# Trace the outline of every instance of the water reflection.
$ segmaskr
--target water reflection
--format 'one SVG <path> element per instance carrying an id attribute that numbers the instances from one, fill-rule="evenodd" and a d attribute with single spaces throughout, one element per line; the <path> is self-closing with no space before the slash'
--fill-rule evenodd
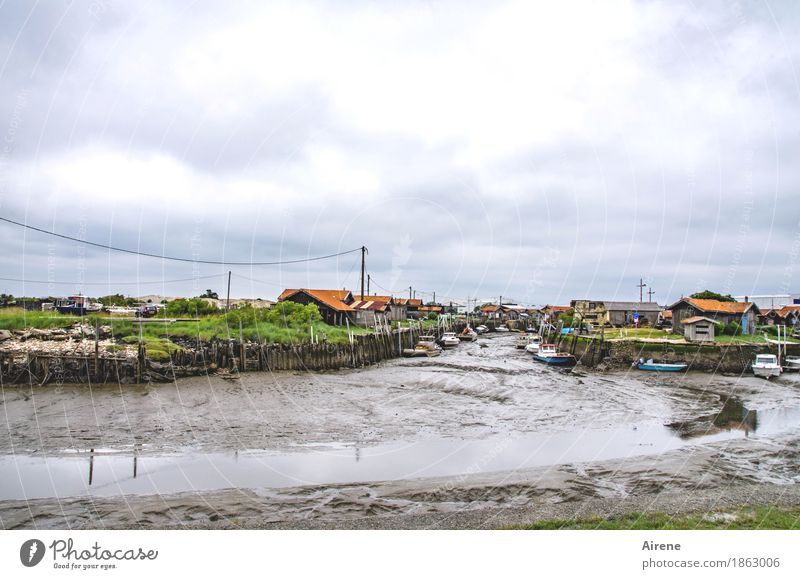
<path id="1" fill-rule="evenodd" d="M 673 430 L 683 439 L 688 439 L 707 436 L 724 431 L 739 430 L 746 436 L 759 430 L 759 410 L 746 408 L 739 398 L 727 396 L 720 396 L 723 405 L 720 411 L 714 414 L 704 415 L 690 420 L 673 422 L 667 426 Z M 788 414 L 789 423 L 800 421 L 797 415 L 797 409 L 790 408 L 782 410 L 767 410 L 767 416 L 777 417 L 781 413 Z"/>
<path id="2" fill-rule="evenodd" d="M 800 426 L 800 407 L 760 411 L 745 408 L 737 399 L 724 399 L 720 412 L 665 426 L 657 421 L 627 424 L 612 429 L 533 434 L 519 437 L 499 436 L 482 440 L 435 439 L 368 447 L 339 445 L 296 452 L 270 453 L 263 451 L 241 451 L 203 454 L 189 451 L 171 455 L 147 455 L 139 442 L 126 454 L 92 448 L 82 456 L 47 457 L 16 455 L 0 456 L 0 500 L 80 496 L 117 496 L 127 494 L 161 494 L 231 488 L 272 489 L 298 486 L 381 481 L 485 473 L 654 455 L 690 446 L 751 436 L 767 436 Z"/>

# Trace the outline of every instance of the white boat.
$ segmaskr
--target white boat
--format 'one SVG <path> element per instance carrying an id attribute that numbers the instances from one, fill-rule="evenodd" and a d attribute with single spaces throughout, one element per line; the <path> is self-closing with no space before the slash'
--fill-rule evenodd
<path id="1" fill-rule="evenodd" d="M 539 340 L 539 336 L 535 334 L 526 333 L 528 334 L 522 334 L 517 337 L 516 344 L 517 349 L 524 349 L 531 343 L 535 341 L 538 342 Z"/>
<path id="2" fill-rule="evenodd" d="M 458 333 L 458 338 L 463 341 L 476 341 L 479 335 L 471 328 L 468 325 L 459 335 Z"/>
<path id="3" fill-rule="evenodd" d="M 531 338 L 525 347 L 526 352 L 533 354 L 538 354 L 541 344 L 541 340 L 539 336 L 531 336 Z"/>
<path id="4" fill-rule="evenodd" d="M 768 379 L 772 377 L 780 376 L 782 369 L 777 359 L 777 356 L 770 354 L 758 354 L 755 359 L 752 365 L 753 372 L 756 376 Z"/>
<path id="5" fill-rule="evenodd" d="M 446 332 L 441 336 L 440 342 L 444 348 L 448 348 L 457 346 L 460 344 L 460 340 L 454 332 Z"/>
<path id="6" fill-rule="evenodd" d="M 108 313 L 114 315 L 119 315 L 132 316 L 137 314 L 138 308 L 121 306 L 109 306 L 105 308 Z"/>
<path id="7" fill-rule="evenodd" d="M 496 332 L 508 332 L 510 331 L 508 327 L 503 325 L 499 326 L 498 325 L 495 329 Z"/>
<path id="8" fill-rule="evenodd" d="M 789 371 L 796 371 L 800 370 L 800 356 L 786 356 L 784 361 L 785 367 L 784 365 L 784 370 Z"/>
<path id="9" fill-rule="evenodd" d="M 483 325 L 480 325 L 476 327 L 475 330 L 478 334 L 483 334 L 487 332 L 489 330 L 487 326 Z"/>

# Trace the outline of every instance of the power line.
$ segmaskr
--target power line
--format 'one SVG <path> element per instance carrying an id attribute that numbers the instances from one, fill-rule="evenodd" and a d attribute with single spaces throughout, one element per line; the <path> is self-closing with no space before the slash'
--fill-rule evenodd
<path id="1" fill-rule="evenodd" d="M 58 281 L 33 280 L 16 278 L 0 277 L 0 281 L 6 281 L 36 284 L 73 285 L 105 286 L 108 285 L 152 285 L 174 283 L 216 278 L 220 277 L 224 274 L 215 274 L 206 276 L 178 279 L 167 280 L 137 281 L 124 282 L 120 281 L 96 282 L 80 282 L 76 281 L 72 282 Z"/>
<path id="2" fill-rule="evenodd" d="M 140 256 L 166 260 L 193 263 L 215 265 L 248 266 L 286 265 L 316 261 L 337 257 L 361 251 L 361 247 L 337 253 L 309 258 L 269 262 L 241 262 L 221 261 L 203 260 L 161 255 L 149 253 L 97 243 L 57 233 L 12 220 L 1 216 L 0 220 L 26 229 L 95 247 Z"/>

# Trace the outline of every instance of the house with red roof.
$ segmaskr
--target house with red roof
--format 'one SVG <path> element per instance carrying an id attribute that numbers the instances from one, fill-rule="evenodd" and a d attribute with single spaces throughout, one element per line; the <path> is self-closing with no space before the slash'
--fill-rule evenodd
<path id="1" fill-rule="evenodd" d="M 720 324 L 727 324 L 735 322 L 741 325 L 743 334 L 752 334 L 755 330 L 760 311 L 753 302 L 730 302 L 711 299 L 682 298 L 667 308 L 672 313 L 674 332 L 683 332 L 685 322 L 698 316 L 711 319 Z"/>

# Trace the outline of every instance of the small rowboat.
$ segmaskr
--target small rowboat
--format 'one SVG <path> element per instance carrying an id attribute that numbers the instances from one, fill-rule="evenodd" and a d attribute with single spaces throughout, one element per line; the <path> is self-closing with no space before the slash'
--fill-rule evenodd
<path id="1" fill-rule="evenodd" d="M 477 341 L 478 335 L 471 327 L 466 327 L 458 336 L 459 339 L 463 341 Z"/>
<path id="2" fill-rule="evenodd" d="M 657 363 L 650 359 L 646 361 L 641 359 L 635 366 L 640 370 L 646 371 L 667 372 L 678 372 L 685 371 L 688 367 L 688 363 Z"/>

